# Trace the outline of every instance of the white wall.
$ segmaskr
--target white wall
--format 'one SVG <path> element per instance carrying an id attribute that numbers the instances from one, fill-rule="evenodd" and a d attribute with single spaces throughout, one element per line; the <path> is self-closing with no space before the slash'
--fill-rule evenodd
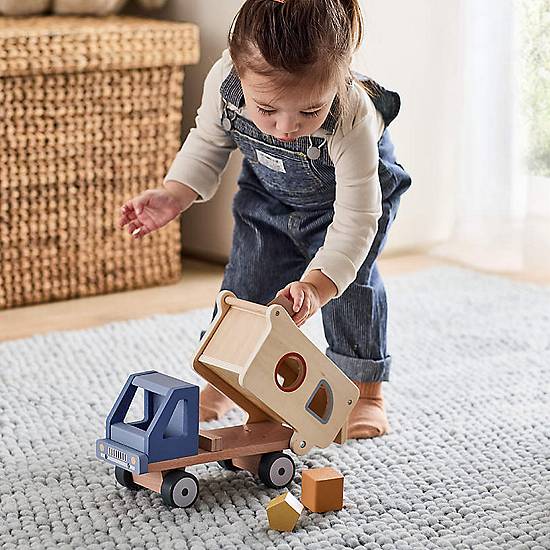
<path id="1" fill-rule="evenodd" d="M 414 0 L 362 0 L 366 26 L 366 47 L 357 55 L 356 65 L 386 87 L 399 92 L 402 102 L 401 112 L 390 128 L 399 161 L 412 174 L 413 186 L 403 197 L 396 222 L 391 231 L 386 252 L 401 250 L 423 248 L 448 238 L 453 224 L 453 199 L 457 181 L 457 158 L 455 151 L 459 144 L 459 131 L 462 96 L 462 64 L 460 44 L 462 34 L 461 0 Z"/>
<path id="2" fill-rule="evenodd" d="M 169 0 L 162 10 L 150 12 L 131 5 L 124 12 L 180 21 L 188 21 L 198 24 L 200 31 L 200 44 L 201 56 L 198 65 L 187 67 L 185 71 L 183 117 L 183 136 L 187 135 L 190 128 L 194 126 L 194 119 L 201 100 L 203 83 L 209 70 L 227 46 L 227 35 L 231 23 L 244 0 Z M 230 249 L 233 223 L 231 209 L 233 195 L 236 190 L 241 161 L 240 153 L 236 152 L 232 156 L 223 176 L 219 190 L 212 200 L 207 203 L 193 205 L 182 217 L 183 248 L 185 252 L 216 260 L 225 261 Z"/>
<path id="3" fill-rule="evenodd" d="M 458 144 L 457 130 L 460 120 L 460 107 L 462 92 L 460 0 L 415 0 L 367 0 L 364 12 L 366 23 L 366 48 L 358 54 L 357 68 L 366 72 L 386 87 L 398 91 L 402 99 L 402 111 L 391 127 L 399 161 L 412 173 L 413 186 L 404 197 L 386 249 L 386 253 L 426 247 L 448 238 L 452 225 L 452 201 L 456 184 L 457 162 L 454 152 Z M 226 45 L 227 32 L 233 17 L 242 4 L 241 0 L 208 0 L 194 1 L 171 0 L 158 15 L 163 18 L 196 22 L 201 28 L 201 60 L 199 65 L 187 68 L 185 86 L 184 125 L 185 131 L 193 124 L 195 113 L 199 104 L 204 77 Z M 212 201 L 204 205 L 195 205 L 183 216 L 184 249 L 222 260 L 227 255 L 231 239 L 231 198 L 235 188 L 240 162 L 236 156 L 223 175 L 221 189 Z"/>

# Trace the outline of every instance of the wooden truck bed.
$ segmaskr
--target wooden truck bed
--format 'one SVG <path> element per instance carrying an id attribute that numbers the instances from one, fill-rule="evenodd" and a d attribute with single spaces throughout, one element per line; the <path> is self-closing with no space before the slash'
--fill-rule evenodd
<path id="1" fill-rule="evenodd" d="M 267 453 L 289 448 L 290 439 L 293 433 L 292 429 L 271 421 L 200 431 L 199 445 L 201 446 L 197 455 L 148 464 L 150 473 L 159 472 L 205 463 Z M 150 474 L 139 475 L 133 474 L 135 481 L 140 484 L 142 479 Z"/>
<path id="2" fill-rule="evenodd" d="M 132 473 L 134 483 L 160 493 L 164 475 L 169 471 L 194 465 L 224 460 L 232 460 L 237 466 L 255 472 L 261 454 L 288 449 L 293 432 L 292 429 L 270 421 L 256 423 L 216 429 L 200 431 L 199 443 L 204 448 L 199 448 L 198 454 L 177 459 L 158 462 L 149 464 L 149 472 L 141 475 Z"/>

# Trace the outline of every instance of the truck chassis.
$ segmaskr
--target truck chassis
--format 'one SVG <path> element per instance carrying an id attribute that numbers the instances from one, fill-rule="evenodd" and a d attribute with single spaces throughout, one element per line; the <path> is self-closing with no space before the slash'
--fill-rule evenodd
<path id="1" fill-rule="evenodd" d="M 99 440 L 103 447 L 101 458 L 115 465 L 115 480 L 129 490 L 149 489 L 160 494 L 167 505 L 185 508 L 193 505 L 199 494 L 199 482 L 196 476 L 185 470 L 191 466 L 213 462 L 218 462 L 223 468 L 236 471 L 245 470 L 259 477 L 264 484 L 272 488 L 281 488 L 290 484 L 295 474 L 295 466 L 293 458 L 281 451 L 288 449 L 293 430 L 285 426 L 269 421 L 208 430 L 199 430 L 199 452 L 195 455 L 158 462 L 149 463 L 147 473 L 139 474 L 132 472 L 116 458 L 110 456 L 108 440 Z"/>

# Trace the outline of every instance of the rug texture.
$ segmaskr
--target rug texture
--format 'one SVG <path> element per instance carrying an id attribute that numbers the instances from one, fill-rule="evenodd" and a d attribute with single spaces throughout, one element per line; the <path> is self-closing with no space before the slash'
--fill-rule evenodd
<path id="1" fill-rule="evenodd" d="M 297 460 L 298 475 L 289 490 L 299 498 L 301 467 L 333 466 L 345 475 L 345 508 L 338 512 L 319 514 L 304 511 L 294 532 L 280 533 L 269 529 L 264 505 L 283 491 L 268 489 L 246 472 L 227 472 L 214 463 L 189 469 L 201 480 L 200 497 L 190 509 L 168 509 L 157 494 L 144 490 L 134 493 L 115 484 L 111 467 L 94 459 L 94 440 L 104 435 L 104 420 L 129 373 L 153 369 L 202 385 L 189 366 L 200 330 L 209 322 L 209 310 L 112 324 L 90 330 L 56 333 L 0 344 L 0 548 L 100 548 L 135 549 L 176 548 L 319 549 L 323 548 L 410 549 L 550 549 L 550 289 L 454 269 L 437 269 L 387 279 L 390 308 L 389 342 L 394 360 L 392 380 L 385 388 L 392 433 L 379 439 L 355 441 L 313 452 Z M 318 316 L 306 324 L 307 335 L 323 346 L 322 328 Z M 240 414 L 234 411 L 223 421 L 209 426 L 239 424 Z"/>

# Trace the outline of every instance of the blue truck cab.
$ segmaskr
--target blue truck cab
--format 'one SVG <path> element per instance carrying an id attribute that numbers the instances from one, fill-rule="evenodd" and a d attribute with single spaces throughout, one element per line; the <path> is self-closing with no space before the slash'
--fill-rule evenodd
<path id="1" fill-rule="evenodd" d="M 199 386 L 153 371 L 147 371 L 130 375 L 106 420 L 106 437 L 96 441 L 96 456 L 100 459 L 132 473 L 139 474 L 147 473 L 149 464 L 198 454 L 199 438 Z M 124 422 L 125 418 L 139 388 L 143 389 L 143 404 L 144 418 L 136 422 Z"/>

